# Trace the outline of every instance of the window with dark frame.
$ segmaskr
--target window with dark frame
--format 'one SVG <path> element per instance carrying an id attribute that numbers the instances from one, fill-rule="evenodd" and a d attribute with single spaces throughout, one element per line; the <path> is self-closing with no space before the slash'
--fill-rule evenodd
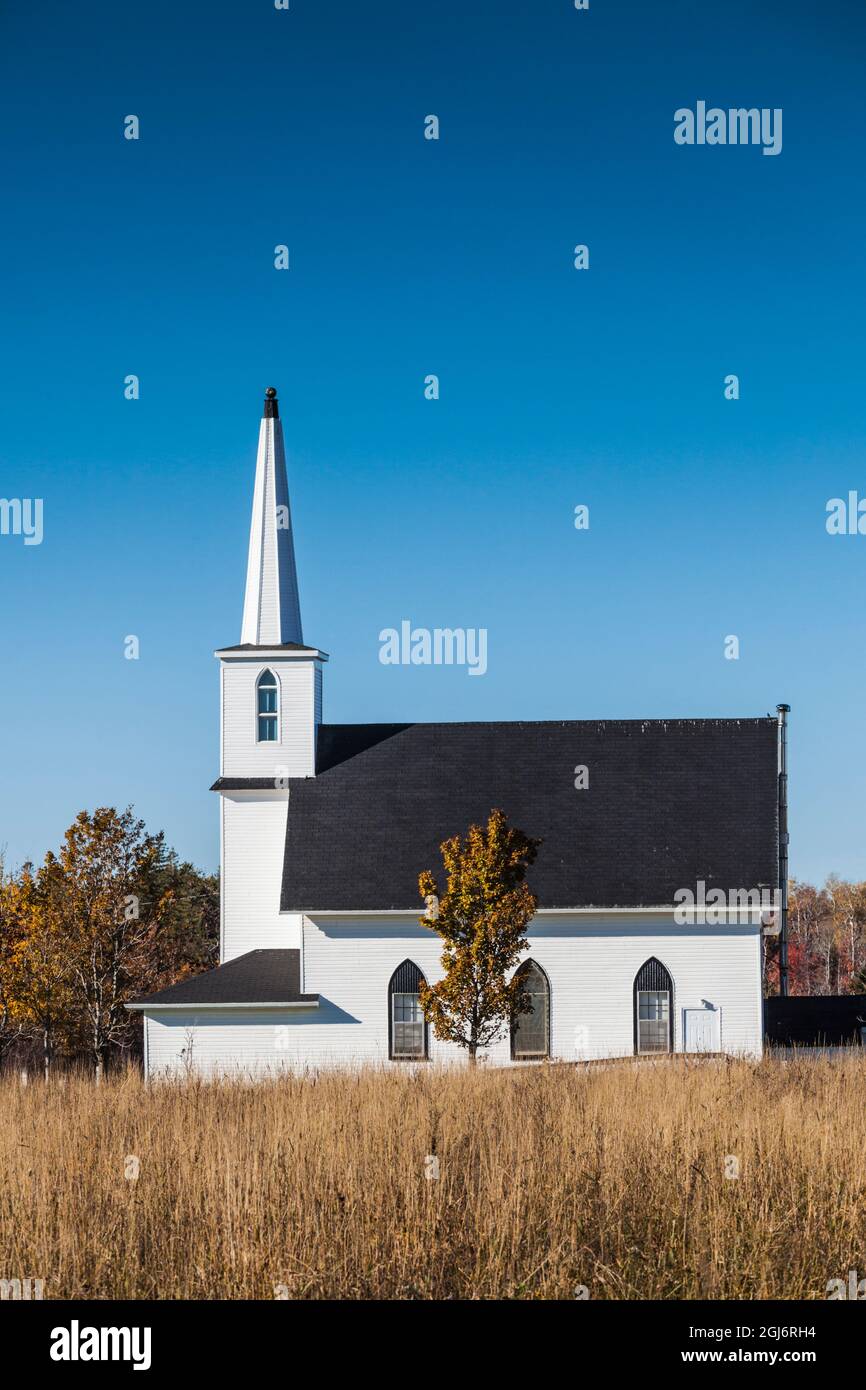
<path id="1" fill-rule="evenodd" d="M 389 984 L 389 1056 L 391 1060 L 417 1061 L 426 1059 L 428 1054 L 428 1041 L 427 1026 L 420 1004 L 420 984 L 425 979 L 419 968 L 412 962 L 407 960 L 402 963 L 394 973 Z"/>
<path id="2" fill-rule="evenodd" d="M 652 1054 L 673 1052 L 673 984 L 668 970 L 653 956 L 639 969 L 634 982 L 634 1041 L 636 1054 Z"/>
<path id="3" fill-rule="evenodd" d="M 276 742 L 278 737 L 278 690 L 276 678 L 270 670 L 264 670 L 257 680 L 257 742 Z"/>
<path id="4" fill-rule="evenodd" d="M 511 1055 L 513 1060 L 541 1060 L 550 1056 L 550 996 L 549 983 L 543 970 L 534 961 L 527 961 L 519 970 L 524 990 L 529 997 L 531 1008 L 530 1012 L 518 1014 L 513 1024 L 511 1038 Z"/>

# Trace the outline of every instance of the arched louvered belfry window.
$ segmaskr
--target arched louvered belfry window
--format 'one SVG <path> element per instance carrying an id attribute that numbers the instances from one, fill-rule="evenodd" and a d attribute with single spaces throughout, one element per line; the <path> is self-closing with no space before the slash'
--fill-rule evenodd
<path id="1" fill-rule="evenodd" d="M 523 963 L 518 972 L 525 992 L 529 997 L 531 1008 L 529 1012 L 519 1014 L 514 1021 L 511 1036 L 511 1055 L 513 1060 L 540 1060 L 550 1056 L 550 988 L 546 974 L 536 962 L 530 960 Z"/>
<path id="2" fill-rule="evenodd" d="M 405 960 L 395 971 L 390 980 L 388 990 L 389 1056 L 392 1060 L 419 1061 L 428 1057 L 428 1028 L 420 1007 L 419 992 L 424 975 L 413 961 Z"/>
<path id="3" fill-rule="evenodd" d="M 635 977 L 633 1009 L 634 1015 L 634 1038 L 635 1052 L 639 1054 L 672 1052 L 674 1044 L 674 996 L 672 980 L 668 970 L 653 956 L 645 962 Z"/>
<path id="4" fill-rule="evenodd" d="M 276 677 L 270 670 L 265 669 L 258 678 L 256 687 L 257 697 L 257 742 L 278 742 L 278 721 L 279 717 L 278 700 L 278 689 Z"/>

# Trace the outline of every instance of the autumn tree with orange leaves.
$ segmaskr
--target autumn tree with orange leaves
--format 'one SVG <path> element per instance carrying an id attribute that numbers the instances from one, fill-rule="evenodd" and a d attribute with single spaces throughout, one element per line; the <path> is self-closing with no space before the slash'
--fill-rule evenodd
<path id="1" fill-rule="evenodd" d="M 99 808 L 78 813 L 57 853 L 49 851 L 38 871 L 28 864 L 16 875 L 0 874 L 0 1060 L 14 1048 L 39 1044 L 46 1076 L 55 1056 L 88 1057 L 99 1077 L 109 1057 L 125 1053 L 135 1044 L 141 1019 L 124 1005 L 136 995 L 152 992 L 216 963 L 219 912 L 217 876 L 200 874 L 166 847 L 162 833 L 150 834 L 131 809 Z"/>
<path id="2" fill-rule="evenodd" d="M 64 1038 L 74 1026 L 69 971 L 69 955 L 61 924 L 47 902 L 40 879 L 27 864 L 19 876 L 3 885 L 1 906 L 3 945 L 0 961 L 0 993 L 7 1022 L 14 1025 L 17 1035 L 35 1037 L 41 1045 L 43 1069 L 47 1080 L 56 1053 Z"/>
<path id="3" fill-rule="evenodd" d="M 443 940 L 442 964 L 445 976 L 432 986 L 421 983 L 419 995 L 421 1009 L 440 1040 L 453 1042 L 467 1049 L 469 1059 L 474 1065 L 479 1050 L 492 1044 L 530 1003 L 515 968 L 528 945 L 524 932 L 538 905 L 525 880 L 526 871 L 536 858 L 539 841 L 510 826 L 503 811 L 494 808 L 485 827 L 472 825 L 465 837 L 456 836 L 440 844 L 445 874 L 445 891 L 440 895 L 435 875 L 428 869 L 419 876 L 419 891 L 429 908 L 421 923 L 436 930 Z"/>
<path id="4" fill-rule="evenodd" d="M 866 992 L 866 881 L 847 881 L 832 873 L 821 888 L 792 878 L 789 882 L 788 914 L 789 966 L 789 990 L 792 995 L 824 996 Z M 764 955 L 764 993 L 772 996 L 779 991 L 779 938 L 768 938 Z"/>
<path id="5" fill-rule="evenodd" d="M 83 1044 L 99 1076 L 111 1045 L 124 1044 L 130 1032 L 130 1016 L 124 1006 L 136 981 L 147 976 L 151 945 L 171 902 L 171 890 L 158 885 L 155 875 L 164 857 L 164 836 L 149 833 L 129 809 L 119 813 L 113 808 L 99 808 L 91 814 L 81 811 L 66 833 L 59 854 L 48 853 L 39 876 L 44 911 L 52 919 L 65 944 L 68 978 Z"/>

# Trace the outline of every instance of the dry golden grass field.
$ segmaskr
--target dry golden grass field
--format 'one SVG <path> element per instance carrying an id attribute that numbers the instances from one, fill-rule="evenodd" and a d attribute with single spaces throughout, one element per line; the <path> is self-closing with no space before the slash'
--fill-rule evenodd
<path id="1" fill-rule="evenodd" d="M 275 1298 L 575 1298 L 583 1285 L 592 1299 L 825 1299 L 828 1280 L 866 1267 L 866 1061 L 854 1056 L 838 1060 L 687 1061 L 595 1068 L 537 1066 L 511 1070 L 388 1072 L 313 1075 L 258 1084 L 158 1084 L 147 1090 L 134 1072 L 96 1086 L 88 1079 L 0 1081 L 0 1278 L 43 1278 L 45 1298 L 270 1299 Z"/>

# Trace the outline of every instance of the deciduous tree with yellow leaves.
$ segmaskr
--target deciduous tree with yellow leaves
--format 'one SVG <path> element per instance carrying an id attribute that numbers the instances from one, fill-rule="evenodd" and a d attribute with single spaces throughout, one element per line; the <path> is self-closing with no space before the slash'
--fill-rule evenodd
<path id="1" fill-rule="evenodd" d="M 58 1046 L 68 1032 L 73 1017 L 67 953 L 60 925 L 47 902 L 39 880 L 28 863 L 18 877 L 5 883 L 2 890 L 3 951 L 0 966 L 0 988 L 7 1020 L 17 1035 L 37 1039 L 41 1044 L 44 1071 L 47 1079 Z"/>
<path id="2" fill-rule="evenodd" d="M 0 854 L 0 1063 L 23 1035 L 23 1026 L 17 1011 L 14 987 L 14 960 L 20 937 L 20 925 L 15 909 L 16 880 L 6 873 L 5 865 Z"/>
<path id="3" fill-rule="evenodd" d="M 466 1047 L 470 1063 L 475 1063 L 479 1049 L 490 1046 L 528 1005 L 528 998 L 514 970 L 528 945 L 524 932 L 535 912 L 538 903 L 525 881 L 526 870 L 535 860 L 539 842 L 510 825 L 503 810 L 493 809 L 486 826 L 472 825 L 465 837 L 455 836 L 440 845 L 445 873 L 445 891 L 440 896 L 435 875 L 427 869 L 419 877 L 420 895 L 429 905 L 422 923 L 442 936 L 444 978 L 432 986 L 421 984 L 419 1005 L 438 1038 Z M 430 899 L 438 899 L 438 914 L 430 912 Z"/>
<path id="4" fill-rule="evenodd" d="M 158 873 L 166 858 L 163 834 L 149 834 L 129 808 L 119 813 L 113 808 L 99 808 L 92 813 L 80 812 L 66 833 L 58 856 L 49 852 L 40 871 L 39 884 L 45 912 L 51 917 L 64 941 L 68 975 L 76 1015 L 83 1042 L 100 1076 L 110 1046 L 125 1044 L 133 1024 L 124 1006 L 133 983 L 147 977 L 153 939 L 172 902 L 171 890 L 159 883 Z"/>
<path id="5" fill-rule="evenodd" d="M 0 874 L 0 1057 L 19 1045 L 25 1054 L 38 1041 L 47 1077 L 54 1054 L 89 1058 L 99 1076 L 109 1056 L 122 1054 L 135 1043 L 141 1018 L 124 1007 L 132 996 L 161 988 L 191 972 L 214 965 L 218 930 L 218 879 L 201 874 L 166 848 L 163 834 L 149 834 L 130 809 L 99 808 L 79 813 L 56 854 L 50 850 L 38 870 L 27 864 L 15 875 Z"/>

